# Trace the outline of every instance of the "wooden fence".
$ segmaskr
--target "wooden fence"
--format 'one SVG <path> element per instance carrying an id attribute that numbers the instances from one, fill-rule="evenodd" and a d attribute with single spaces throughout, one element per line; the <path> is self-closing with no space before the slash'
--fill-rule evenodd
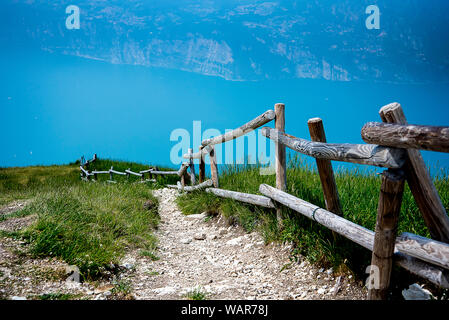
<path id="1" fill-rule="evenodd" d="M 199 170 L 200 184 L 204 179 L 204 157 L 209 154 L 213 187 L 204 190 L 219 196 L 269 208 L 273 208 L 281 222 L 281 204 L 310 218 L 324 226 L 372 251 L 371 267 L 372 279 L 377 276 L 378 283 L 369 287 L 368 299 L 385 299 L 388 291 L 393 263 L 444 288 L 449 288 L 449 222 L 448 217 L 423 161 L 418 149 L 449 152 L 449 127 L 417 126 L 407 124 L 400 104 L 394 103 L 380 109 L 380 116 L 383 123 L 367 123 L 362 130 L 362 137 L 367 144 L 345 144 L 327 143 L 322 120 L 318 118 L 309 119 L 308 124 L 311 141 L 295 137 L 285 133 L 285 104 L 276 104 L 273 110 L 269 110 L 253 120 L 226 134 L 202 141 L 197 153 L 190 152 L 182 156 L 190 161 L 199 158 Z M 259 191 L 263 196 L 220 189 L 214 145 L 232 140 L 260 127 L 274 120 L 274 128 L 262 127 L 262 134 L 275 142 L 275 159 L 276 187 L 261 184 Z M 341 217 L 342 211 L 333 171 L 330 160 L 377 166 L 386 168 L 382 175 L 377 221 L 374 232 Z M 286 147 L 306 155 L 315 157 L 326 206 L 326 210 L 286 193 Z M 408 183 L 431 234 L 431 239 L 408 233 L 396 234 L 405 180 Z"/>
<path id="2" fill-rule="evenodd" d="M 309 119 L 308 124 L 311 141 L 295 137 L 285 133 L 285 104 L 278 103 L 270 110 L 236 129 L 214 138 L 203 140 L 196 154 L 191 150 L 182 156 L 189 161 L 182 164 L 178 171 L 160 172 L 151 168 L 145 171 L 151 174 L 177 174 L 181 180 L 178 184 L 168 186 L 184 191 L 190 191 L 202 189 L 215 195 L 269 208 L 275 210 L 280 224 L 282 220 L 281 211 L 283 205 L 311 219 L 337 233 L 372 251 L 371 271 L 370 279 L 376 280 L 369 286 L 368 299 L 386 299 L 389 288 L 392 267 L 393 263 L 443 288 L 449 288 L 449 218 L 428 172 L 421 155 L 419 149 L 443 152 L 449 152 L 449 127 L 420 126 L 408 124 L 401 106 L 395 102 L 380 109 L 381 123 L 367 123 L 362 129 L 362 138 L 367 144 L 327 143 L 322 120 L 318 118 Z M 275 142 L 275 161 L 276 187 L 261 184 L 259 190 L 262 195 L 248 194 L 219 188 L 219 177 L 214 146 L 237 138 L 274 120 L 274 128 L 262 127 L 262 134 Z M 386 168 L 382 175 L 376 226 L 373 232 L 342 217 L 342 209 L 332 167 L 331 160 L 376 166 Z M 326 205 L 324 209 L 286 193 L 286 147 L 298 152 L 315 158 Z M 431 239 L 408 233 L 397 235 L 397 229 L 405 180 L 407 182 L 431 235 Z M 101 173 L 119 173 L 112 170 L 101 172 L 89 172 L 81 165 L 82 175 L 87 181 L 89 176 Z M 205 156 L 210 158 L 211 180 L 205 180 Z M 199 159 L 198 185 L 195 176 L 194 159 Z M 134 174 L 143 176 L 143 172 L 135 173 L 128 170 L 124 174 Z M 185 186 L 189 179 L 191 186 Z"/>
<path id="3" fill-rule="evenodd" d="M 80 165 L 81 175 L 81 179 L 85 181 L 98 181 L 98 174 L 109 174 L 109 180 L 106 181 L 109 183 L 117 183 L 114 179 L 114 174 L 117 175 L 125 176 L 129 179 L 131 175 L 140 177 L 142 179 L 138 183 L 155 182 L 157 181 L 154 177 L 167 175 L 165 176 L 173 175 L 182 176 L 182 180 L 184 178 L 186 173 L 184 163 L 179 171 L 161 171 L 155 167 L 151 167 L 148 169 L 137 172 L 133 172 L 130 168 L 122 172 L 116 170 L 111 166 L 110 170 L 105 171 L 89 170 L 89 165 L 97 160 L 97 156 L 95 153 L 91 160 L 85 160 L 84 157 L 81 157 Z M 146 174 L 148 174 L 148 179 L 144 179 Z"/>

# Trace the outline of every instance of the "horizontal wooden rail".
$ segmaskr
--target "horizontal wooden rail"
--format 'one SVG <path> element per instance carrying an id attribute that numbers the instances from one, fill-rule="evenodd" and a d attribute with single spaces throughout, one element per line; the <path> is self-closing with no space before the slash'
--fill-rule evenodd
<path id="1" fill-rule="evenodd" d="M 126 173 L 137 176 L 142 177 L 143 174 L 134 172 L 128 169 L 124 171 L 126 172 L 124 173 Z"/>
<path id="2" fill-rule="evenodd" d="M 178 183 L 177 188 L 180 190 L 189 192 L 202 189 L 209 187 L 210 187 L 213 185 L 213 181 L 210 179 L 194 186 L 184 186 L 184 188 L 178 180 Z"/>
<path id="3" fill-rule="evenodd" d="M 126 175 L 126 173 L 125 172 L 121 172 L 111 169 L 108 171 L 111 173 L 122 175 Z"/>
<path id="4" fill-rule="evenodd" d="M 204 153 L 204 148 L 202 152 L 193 153 L 191 154 L 187 153 L 183 155 L 183 158 L 186 159 L 200 159 L 202 155 L 206 153 L 205 151 Z"/>
<path id="5" fill-rule="evenodd" d="M 436 264 L 444 268 L 449 269 L 449 244 L 410 233 L 403 233 L 398 235 L 396 239 L 396 248 L 400 251 L 414 257 L 421 259 L 430 263 Z M 430 255 L 431 259 L 426 258 Z"/>
<path id="6" fill-rule="evenodd" d="M 409 148 L 443 152 L 449 152 L 449 127 L 400 124 L 386 123 L 368 122 L 362 129 L 361 134 L 364 141 L 368 143 L 372 143 L 380 145 L 401 148 Z"/>
<path id="7" fill-rule="evenodd" d="M 153 170 L 152 172 L 151 170 L 151 174 L 160 175 L 178 175 L 178 171 L 161 171 Z"/>
<path id="8" fill-rule="evenodd" d="M 93 171 L 90 173 L 95 174 L 108 174 L 111 172 L 107 171 Z"/>
<path id="9" fill-rule="evenodd" d="M 199 159 L 203 156 L 209 154 L 211 150 L 213 145 L 233 140 L 250 132 L 258 128 L 271 121 L 275 118 L 275 114 L 274 110 L 268 110 L 261 115 L 238 128 L 228 132 L 222 135 L 208 139 L 203 140 L 202 143 L 203 148 L 200 152 L 194 153 L 187 153 L 183 155 L 183 158 L 188 159 Z"/>
<path id="10" fill-rule="evenodd" d="M 148 168 L 150 169 L 140 171 L 138 172 L 142 174 L 149 173 L 154 170 L 156 169 L 153 168 Z"/>
<path id="11" fill-rule="evenodd" d="M 252 131 L 271 121 L 275 118 L 275 114 L 274 110 L 267 110 L 266 112 L 238 128 L 228 132 L 222 135 L 208 139 L 202 140 L 202 146 L 213 145 L 230 141 L 246 134 L 247 133 Z"/>
<path id="12" fill-rule="evenodd" d="M 288 207 L 293 210 L 298 212 L 313 220 L 342 235 L 364 247 L 372 250 L 374 232 L 361 226 L 347 220 L 339 216 L 301 199 L 295 197 L 285 192 L 265 184 L 261 184 L 259 190 L 264 195 Z"/>
<path id="13" fill-rule="evenodd" d="M 399 266 L 407 270 L 411 273 L 421 277 L 431 282 L 436 285 L 449 290 L 449 275 L 447 270 L 441 268 L 400 252 L 394 252 L 394 263 Z"/>
<path id="14" fill-rule="evenodd" d="M 319 207 L 266 184 L 260 184 L 260 192 L 265 195 L 308 217 L 367 248 L 371 247 L 371 236 L 374 232 Z M 397 236 L 396 239 L 395 248 L 404 253 L 445 268 L 449 268 L 449 245 L 438 241 L 407 233 Z"/>
<path id="15" fill-rule="evenodd" d="M 227 190 L 216 188 L 209 188 L 205 191 L 220 197 L 233 199 L 239 201 L 256 205 L 262 206 L 268 208 L 275 208 L 275 206 L 271 199 L 267 197 L 258 195 L 239 192 Z"/>
<path id="16" fill-rule="evenodd" d="M 275 129 L 264 127 L 261 132 L 264 136 L 282 144 L 296 151 L 315 158 L 371 165 L 389 168 L 401 168 L 405 161 L 405 153 L 403 149 L 399 149 L 367 144 L 352 144 L 344 143 L 340 144 L 330 143 L 314 142 L 299 138 L 280 132 Z"/>
<path id="17" fill-rule="evenodd" d="M 183 158 L 188 159 L 199 159 L 204 156 L 210 153 L 210 152 L 213 148 L 213 145 L 208 145 L 204 147 L 199 152 L 195 153 L 187 153 L 183 155 Z"/>
<path id="18" fill-rule="evenodd" d="M 266 184 L 261 184 L 259 190 L 264 195 L 286 206 L 291 209 L 304 215 L 309 218 L 372 251 L 374 243 L 374 232 L 319 207 Z M 398 251 L 402 251 L 402 253 L 433 264 L 441 265 L 442 256 L 441 255 L 441 243 L 436 245 L 429 238 L 427 243 L 419 242 L 417 240 L 409 241 L 409 238 L 406 234 L 403 238 L 397 236 L 395 249 Z M 447 256 L 442 259 L 448 260 Z"/>

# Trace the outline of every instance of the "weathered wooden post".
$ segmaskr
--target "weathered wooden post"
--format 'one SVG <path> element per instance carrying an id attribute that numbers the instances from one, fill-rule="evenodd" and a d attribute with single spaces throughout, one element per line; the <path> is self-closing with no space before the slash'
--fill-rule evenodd
<path id="1" fill-rule="evenodd" d="M 130 174 L 128 172 L 127 173 L 125 169 L 127 179 L 129 182 Z M 130 170 L 130 168 L 129 168 L 126 170 Z"/>
<path id="2" fill-rule="evenodd" d="M 183 189 L 185 186 L 185 174 L 184 172 L 181 176 L 181 185 Z"/>
<path id="3" fill-rule="evenodd" d="M 199 160 L 199 183 L 201 183 L 205 181 L 205 164 L 204 157 L 202 153 L 203 146 L 199 146 L 200 157 Z"/>
<path id="4" fill-rule="evenodd" d="M 157 182 L 158 175 L 156 174 L 151 173 L 152 177 L 154 177 L 154 178 L 156 181 Z M 154 171 L 158 171 L 158 167 L 154 167 Z"/>
<path id="5" fill-rule="evenodd" d="M 194 185 L 196 184 L 196 179 L 195 172 L 194 161 L 192 157 L 193 153 L 193 149 L 191 148 L 188 149 L 188 154 L 190 155 L 189 162 L 190 176 L 191 184 Z"/>
<path id="6" fill-rule="evenodd" d="M 276 142 L 275 145 L 275 161 L 276 183 L 276 188 L 286 192 L 286 149 L 284 145 L 280 143 Z M 285 133 L 285 105 L 281 103 L 277 103 L 275 106 L 275 128 L 280 132 Z M 276 214 L 279 227 L 283 228 L 282 221 L 282 213 L 281 208 L 276 208 Z"/>
<path id="7" fill-rule="evenodd" d="M 211 145 L 211 149 L 209 153 L 210 159 L 211 178 L 213 182 L 213 184 L 215 188 L 219 188 L 218 168 L 217 165 L 216 157 L 215 152 L 215 147 Z"/>
<path id="8" fill-rule="evenodd" d="M 373 300 L 385 300 L 387 297 L 390 281 L 393 261 L 393 257 L 399 217 L 401 207 L 404 184 L 404 175 L 402 170 L 390 169 L 382 173 L 382 181 L 379 200 L 376 226 L 375 231 L 374 244 L 370 269 L 370 281 L 374 282 L 369 284 L 368 299 Z"/>
<path id="9" fill-rule="evenodd" d="M 415 149 L 406 149 L 407 153 L 407 159 L 404 168 L 408 184 L 433 239 L 449 243 L 449 218 L 429 174 L 423 159 L 419 150 Z M 391 123 L 408 124 L 401 105 L 397 103 L 392 103 L 381 108 L 379 112 L 381 118 L 383 122 Z"/>
<path id="10" fill-rule="evenodd" d="M 330 160 L 316 159 L 316 162 L 319 175 L 323 192 L 325 202 L 327 210 L 334 213 L 338 215 L 342 215 L 342 210 L 337 187 L 331 162 Z M 311 138 L 312 141 L 322 142 L 326 143 L 327 142 L 323 124 L 322 119 L 318 118 L 312 118 L 308 120 L 308 125 Z M 337 234 L 332 231 L 334 239 L 337 239 Z"/>
<path id="11" fill-rule="evenodd" d="M 188 163 L 182 163 L 181 167 L 180 168 L 177 173 L 178 175 L 181 179 L 180 184 L 181 184 L 181 188 L 184 189 L 185 185 L 187 181 L 186 182 L 187 177 L 188 177 L 186 172 L 189 165 Z"/>
<path id="12" fill-rule="evenodd" d="M 342 214 L 342 210 L 333 170 L 332 165 L 330 160 L 316 159 L 317 166 L 323 191 L 325 202 L 327 210 L 336 214 L 340 215 Z M 321 142 L 327 143 L 323 124 L 322 119 L 318 118 L 313 118 L 308 120 L 308 125 L 311 138 L 312 141 Z"/>
<path id="13" fill-rule="evenodd" d="M 113 171 L 113 166 L 111 166 L 109 173 L 110 177 L 110 181 L 114 181 L 113 178 L 113 174 L 112 169 Z"/>

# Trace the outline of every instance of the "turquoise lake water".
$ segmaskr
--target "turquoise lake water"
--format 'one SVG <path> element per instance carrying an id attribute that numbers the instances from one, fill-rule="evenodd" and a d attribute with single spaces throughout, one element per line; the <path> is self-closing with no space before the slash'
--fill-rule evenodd
<path id="1" fill-rule="evenodd" d="M 125 65 L 117 65 L 77 57 L 47 53 L 37 50 L 9 49 L 0 53 L 0 117 L 1 121 L 0 162 L 1 167 L 71 163 L 84 154 L 88 159 L 95 152 L 101 157 L 129 160 L 177 167 L 170 160 L 170 150 L 177 143 L 170 140 L 170 133 L 177 128 L 183 128 L 192 133 L 194 120 L 201 120 L 201 130 L 213 128 L 222 131 L 234 128 L 262 113 L 279 101 L 286 104 L 286 131 L 298 137 L 309 138 L 307 119 L 320 116 L 324 122 L 328 142 L 340 142 L 363 143 L 359 132 L 367 121 L 379 121 L 378 111 L 380 107 L 391 102 L 401 102 L 410 124 L 448 125 L 449 84 L 426 84 L 402 85 L 385 83 L 339 82 L 320 80 L 300 80 L 247 82 L 227 81 L 220 78 L 173 70 Z M 425 160 L 434 169 L 449 167 L 449 156 L 443 153 L 423 152 Z M 192 144 L 196 151 L 199 143 L 198 139 Z"/>

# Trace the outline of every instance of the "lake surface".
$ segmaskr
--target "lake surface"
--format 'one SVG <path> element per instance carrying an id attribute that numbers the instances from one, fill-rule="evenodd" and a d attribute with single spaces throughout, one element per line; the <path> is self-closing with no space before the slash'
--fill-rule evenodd
<path id="1" fill-rule="evenodd" d="M 193 142 L 193 121 L 201 121 L 201 132 L 207 129 L 216 129 L 222 132 L 239 126 L 270 108 L 279 101 L 286 104 L 286 131 L 295 136 L 309 139 L 307 119 L 320 116 L 324 122 L 328 142 L 340 142 L 363 143 L 359 132 L 367 121 L 379 121 L 378 111 L 382 106 L 391 102 L 400 102 L 410 123 L 433 125 L 449 125 L 448 105 L 449 97 L 449 84 L 399 84 L 358 82 L 340 82 L 306 79 L 275 81 L 228 81 L 220 78 L 169 69 L 124 65 L 116 65 L 90 59 L 44 52 L 40 50 L 17 46 L 3 49 L 0 55 L 0 135 L 0 167 L 59 164 L 76 161 L 83 154 L 89 159 L 95 152 L 100 157 L 128 160 L 177 167 L 170 158 L 170 151 L 177 142 L 169 140 L 173 129 L 182 128 L 190 133 L 194 150 L 198 151 L 199 135 Z M 449 168 L 449 156 L 443 153 L 423 152 L 424 158 L 432 169 Z"/>

